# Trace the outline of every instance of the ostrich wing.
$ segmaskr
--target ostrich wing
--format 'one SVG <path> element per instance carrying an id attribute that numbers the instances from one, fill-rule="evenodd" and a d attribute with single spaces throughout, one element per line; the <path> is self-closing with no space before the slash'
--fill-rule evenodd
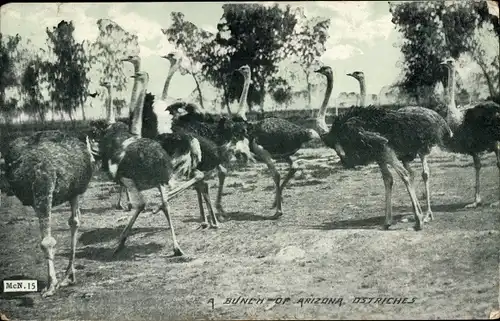
<path id="1" fill-rule="evenodd" d="M 374 131 L 366 130 L 363 126 L 363 121 L 356 117 L 355 117 L 348 120 L 344 125 L 345 133 L 351 137 L 351 139 L 357 140 L 359 139 L 362 144 L 366 147 L 382 147 L 388 143 L 388 139 L 384 137 L 379 133 Z"/>

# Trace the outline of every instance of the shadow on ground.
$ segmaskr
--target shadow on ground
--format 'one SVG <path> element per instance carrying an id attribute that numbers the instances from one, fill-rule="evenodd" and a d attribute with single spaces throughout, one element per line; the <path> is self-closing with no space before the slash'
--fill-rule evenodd
<path id="1" fill-rule="evenodd" d="M 314 225 L 309 228 L 316 229 L 324 230 L 347 229 L 381 229 L 381 226 L 384 224 L 385 216 L 378 216 L 374 217 L 360 219 L 354 219 L 344 220 L 329 222 L 325 222 L 320 225 Z M 406 215 L 393 215 L 394 226 L 399 221 Z"/>
<path id="2" fill-rule="evenodd" d="M 87 245 L 106 242 L 111 241 L 118 241 L 119 237 L 121 233 L 125 227 L 125 225 L 121 225 L 113 228 L 98 228 L 93 230 L 87 231 L 82 233 L 78 241 L 80 244 Z M 139 227 L 131 229 L 129 236 L 141 233 L 146 233 L 145 237 L 146 236 L 166 230 L 166 228 L 152 227 Z"/>

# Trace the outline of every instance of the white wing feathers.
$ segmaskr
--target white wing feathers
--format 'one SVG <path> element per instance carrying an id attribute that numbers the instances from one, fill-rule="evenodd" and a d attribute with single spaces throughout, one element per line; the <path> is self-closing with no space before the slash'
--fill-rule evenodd
<path id="1" fill-rule="evenodd" d="M 166 101 L 159 99 L 154 101 L 153 106 L 153 110 L 157 117 L 158 123 L 158 132 L 159 134 L 168 133 L 172 133 L 172 127 L 173 117 L 170 112 L 166 110 L 169 105 Z"/>

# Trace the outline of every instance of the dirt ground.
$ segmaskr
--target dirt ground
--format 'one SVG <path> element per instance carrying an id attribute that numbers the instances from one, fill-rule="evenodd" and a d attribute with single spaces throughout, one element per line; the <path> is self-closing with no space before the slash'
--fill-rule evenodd
<path id="1" fill-rule="evenodd" d="M 42 299 L 39 293 L 0 296 L 0 309 L 9 319 L 71 319 L 116 320 L 207 319 L 461 319 L 485 318 L 499 303 L 499 208 L 490 208 L 489 204 L 498 199 L 498 172 L 493 154 L 484 155 L 481 176 L 481 191 L 485 205 L 476 209 L 464 209 L 464 205 L 474 199 L 474 171 L 470 157 L 435 151 L 430 156 L 432 198 L 435 220 L 418 232 L 409 229 L 413 223 L 398 223 L 389 231 L 380 230 L 384 215 L 384 187 L 378 167 L 374 165 L 354 170 L 342 170 L 333 151 L 325 149 L 305 149 L 296 154 L 304 166 L 284 193 L 284 214 L 279 220 L 268 220 L 275 213 L 270 208 L 273 198 L 273 183 L 266 168 L 260 164 L 232 171 L 228 177 L 223 200 L 227 214 L 221 218 L 221 228 L 201 230 L 195 191 L 189 190 L 172 201 L 171 207 L 178 240 L 188 259 L 172 258 L 172 242 L 163 213 L 152 214 L 151 209 L 160 203 L 157 190 L 146 191 L 149 210 L 139 217 L 122 253 L 112 260 L 111 253 L 131 213 L 112 208 L 118 197 L 116 185 L 101 179 L 94 179 L 81 203 L 82 214 L 77 253 L 77 284 L 60 290 L 53 297 Z M 41 287 L 47 280 L 46 264 L 39 246 L 40 238 L 38 222 L 32 209 L 23 207 L 16 198 L 3 198 L 0 213 L 0 276 L 38 279 Z M 53 233 L 57 241 L 55 262 L 59 277 L 65 269 L 70 250 L 69 207 L 65 203 L 54 210 Z M 400 179 L 395 177 L 393 204 L 395 219 L 412 214 L 409 197 Z M 421 164 L 414 162 L 418 195 L 422 197 Z M 215 199 L 216 181 L 214 177 L 210 182 L 212 199 Z M 398 305 L 393 300 L 368 299 L 373 298 L 401 298 Z M 226 304 L 228 299 L 236 304 Z"/>

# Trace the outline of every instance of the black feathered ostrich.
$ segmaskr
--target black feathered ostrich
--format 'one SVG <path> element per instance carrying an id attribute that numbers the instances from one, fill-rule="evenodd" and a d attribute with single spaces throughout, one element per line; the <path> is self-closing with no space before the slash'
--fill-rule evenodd
<path id="1" fill-rule="evenodd" d="M 389 168 L 389 164 L 402 179 L 409 193 L 413 208 L 415 219 L 415 230 L 423 229 L 424 219 L 414 188 L 410 175 L 403 165 L 402 160 L 409 161 L 413 160 L 418 154 L 425 153 L 433 146 L 443 143 L 443 140 L 449 139 L 450 132 L 443 129 L 440 123 L 426 113 L 397 112 L 371 106 L 369 107 L 352 107 L 345 113 L 333 120 L 330 132 L 321 136 L 324 143 L 335 150 L 345 167 L 351 168 L 357 165 L 366 165 L 373 162 L 377 162 L 381 170 L 385 186 L 386 204 L 384 229 L 393 224 L 392 215 L 392 194 L 393 178 Z M 315 71 L 322 74 L 329 73 L 330 67 L 325 66 Z"/>
<path id="2" fill-rule="evenodd" d="M 223 186 L 227 170 L 223 165 L 229 162 L 235 150 L 242 152 L 249 149 L 240 148 L 243 135 L 237 135 L 237 130 L 238 124 L 234 124 L 230 119 L 223 117 L 218 120 L 202 112 L 200 108 L 194 104 L 182 102 L 177 102 L 167 107 L 167 111 L 174 115 L 174 120 L 172 126 L 173 134 L 169 134 L 165 139 L 169 140 L 177 140 L 184 136 L 194 137 L 199 141 L 202 157 L 195 168 L 207 174 L 217 170 L 219 179 L 219 186 L 217 195 L 216 206 L 219 213 L 223 213 L 221 202 Z M 210 226 L 214 228 L 218 228 L 219 224 L 216 216 L 213 211 L 213 207 L 210 199 L 208 184 L 203 180 L 194 185 L 197 192 L 202 223 L 201 227 L 204 228 L 208 226 L 208 222 L 203 207 L 203 199 L 211 216 Z M 161 99 L 158 101 L 166 101 L 170 82 L 180 62 L 180 57 L 174 53 L 163 57 L 169 60 L 171 66 L 168 73 Z M 168 152 L 173 152 L 172 148 L 174 144 L 169 143 L 163 145 Z"/>
<path id="3" fill-rule="evenodd" d="M 76 282 L 74 263 L 77 240 L 77 233 L 80 222 L 79 198 L 85 193 L 92 176 L 92 165 L 93 159 L 90 144 L 87 136 L 84 142 L 68 134 L 58 131 L 44 131 L 25 137 L 19 137 L 10 142 L 3 154 L 4 159 L 5 179 L 8 184 L 8 189 L 26 206 L 32 206 L 39 220 L 41 235 L 41 247 L 47 260 L 48 272 L 48 285 L 42 292 L 43 297 L 52 296 L 57 288 Z M 52 208 L 68 201 L 71 206 L 71 215 L 68 221 L 71 231 L 71 257 L 63 279 L 58 283 L 54 265 L 56 239 L 52 235 Z"/>
<path id="4" fill-rule="evenodd" d="M 498 201 L 492 203 L 491 206 L 499 207 L 500 201 L 500 105 L 492 101 L 488 101 L 482 102 L 462 113 L 455 105 L 455 62 L 453 58 L 448 58 L 441 63 L 448 69 L 448 98 L 446 120 L 454 132 L 453 138 L 446 143 L 447 150 L 457 153 L 472 155 L 474 164 L 476 181 L 475 186 L 475 199 L 473 203 L 466 205 L 466 208 L 474 208 L 482 204 L 482 200 L 480 194 L 480 173 L 481 165 L 480 154 L 484 152 L 495 152 L 497 160 L 497 166 L 499 170 L 499 190 Z"/>
<path id="5" fill-rule="evenodd" d="M 433 146 L 429 146 L 429 148 L 419 150 L 418 155 L 422 164 L 422 177 L 425 187 L 425 195 L 427 210 L 424 220 L 426 222 L 430 221 L 434 219 L 433 213 L 431 208 L 430 191 L 430 184 L 429 180 L 430 174 L 429 166 L 427 160 Z M 444 135 L 448 131 L 448 137 L 452 137 L 453 135 L 452 131 L 444 119 L 435 111 L 428 108 L 417 106 L 409 106 L 398 109 L 398 112 L 401 112 L 415 114 L 424 114 L 432 119 L 437 125 L 441 126 Z M 365 76 L 361 70 L 346 74 L 354 78 L 359 82 L 360 88 L 360 107 L 365 107 L 366 95 L 366 89 Z M 412 156 L 408 158 L 404 157 L 401 160 L 405 168 L 410 174 L 411 181 L 414 182 L 414 171 L 411 169 L 410 164 L 414 157 Z M 447 139 L 442 141 L 443 142 L 447 141 Z"/>
<path id="6" fill-rule="evenodd" d="M 272 117 L 253 122 L 247 122 L 246 117 L 242 117 L 247 126 L 246 132 L 251 153 L 255 155 L 255 159 L 264 162 L 272 172 L 274 182 L 276 187 L 275 198 L 272 207 L 277 209 L 273 218 L 278 218 L 283 215 L 282 206 L 282 192 L 286 185 L 293 177 L 300 166 L 290 158 L 301 148 L 303 144 L 312 140 L 321 138 L 315 130 L 302 127 L 284 119 Z M 244 107 L 247 99 L 248 89 L 251 78 L 251 71 L 249 65 L 245 65 L 237 69 L 245 78 L 243 93 L 244 93 L 240 99 L 240 113 L 244 116 Z M 275 166 L 275 161 L 284 161 L 288 163 L 290 168 L 282 181 L 280 175 Z"/>
<path id="7" fill-rule="evenodd" d="M 102 161 L 107 161 L 109 173 L 114 180 L 128 190 L 134 213 L 121 235 L 115 254 L 124 247 L 125 242 L 132 227 L 139 214 L 145 209 L 145 202 L 141 192 L 155 187 L 159 189 L 162 201 L 162 209 L 167 219 L 172 236 L 173 241 L 174 255 L 182 257 L 183 253 L 177 242 L 173 226 L 171 221 L 168 200 L 191 186 L 203 178 L 203 173 L 195 171 L 192 178 L 169 192 L 172 176 L 174 172 L 174 166 L 175 160 L 166 152 L 158 141 L 147 138 L 140 137 L 142 126 L 142 110 L 146 90 L 149 78 L 147 72 L 140 72 L 133 76 L 138 82 L 138 97 L 133 115 L 130 131 L 124 130 L 119 123 L 111 124 L 100 141 L 99 147 L 102 152 L 105 145 L 110 149 L 105 152 L 111 157 Z"/>

